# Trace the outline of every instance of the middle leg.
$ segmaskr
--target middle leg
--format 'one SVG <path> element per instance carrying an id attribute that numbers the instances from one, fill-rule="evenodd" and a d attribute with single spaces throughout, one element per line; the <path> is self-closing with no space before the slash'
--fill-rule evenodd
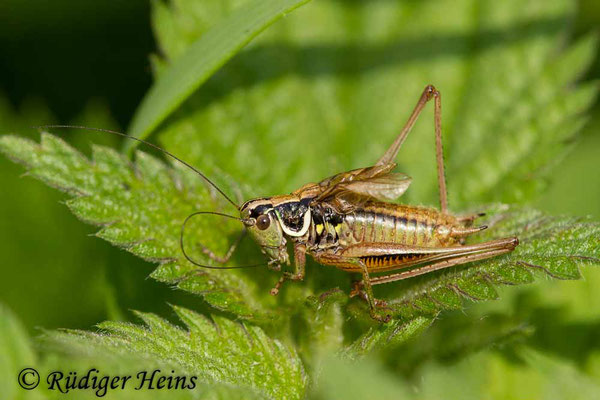
<path id="1" fill-rule="evenodd" d="M 371 286 L 371 279 L 369 275 L 369 269 L 365 263 L 358 258 L 352 257 L 346 257 L 334 254 L 327 253 L 323 253 L 318 255 L 314 255 L 315 260 L 319 263 L 327 265 L 339 266 L 344 265 L 353 265 L 357 272 L 361 272 L 362 280 L 355 283 L 354 288 L 350 293 L 350 297 L 359 296 L 369 304 L 369 313 L 372 318 L 381 322 L 387 322 L 392 318 L 386 302 L 375 298 Z"/>

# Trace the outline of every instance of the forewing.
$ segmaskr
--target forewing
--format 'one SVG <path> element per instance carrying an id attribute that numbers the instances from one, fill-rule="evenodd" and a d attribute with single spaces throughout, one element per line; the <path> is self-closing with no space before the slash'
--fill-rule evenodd
<path id="1" fill-rule="evenodd" d="M 390 164 L 380 165 L 348 171 L 327 178 L 316 184 L 305 185 L 296 192 L 301 193 L 311 192 L 315 193 L 314 202 L 325 202 L 329 204 L 340 212 L 349 212 L 370 200 L 391 201 L 400 197 L 408 188 L 412 179 L 404 174 L 391 172 L 396 166 L 395 162 Z"/>
<path id="2" fill-rule="evenodd" d="M 318 192 L 317 200 L 322 200 L 340 192 L 345 190 L 345 186 L 352 183 L 371 180 L 382 176 L 390 174 L 390 172 L 396 165 L 395 163 L 389 164 L 362 168 L 340 173 L 325 179 L 312 187 L 317 188 Z"/>
<path id="3" fill-rule="evenodd" d="M 402 173 L 390 173 L 374 177 L 373 178 L 338 184 L 339 193 L 348 192 L 358 195 L 382 201 L 391 201 L 400 197 L 408 188 L 412 180 L 410 177 Z"/>

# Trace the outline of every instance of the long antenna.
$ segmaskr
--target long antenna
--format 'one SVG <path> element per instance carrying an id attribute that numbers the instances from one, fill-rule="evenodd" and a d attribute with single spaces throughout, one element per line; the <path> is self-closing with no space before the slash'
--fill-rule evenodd
<path id="1" fill-rule="evenodd" d="M 219 267 L 202 264 L 199 263 L 194 260 L 186 253 L 183 240 L 184 236 L 185 228 L 187 224 L 190 219 L 197 215 L 203 215 L 207 214 L 220 216 L 229 218 L 237 220 L 244 222 L 244 220 L 240 218 L 226 214 L 221 213 L 217 212 L 205 211 L 199 211 L 191 214 L 186 218 L 181 227 L 180 236 L 180 247 L 183 254 L 186 259 L 191 263 L 195 265 L 203 268 L 220 270 L 231 269 L 238 269 L 258 267 L 266 265 L 266 263 L 242 266 L 226 267 Z"/>
<path id="2" fill-rule="evenodd" d="M 124 133 L 112 130 L 106 129 L 72 125 L 43 125 L 31 127 L 34 129 L 72 129 L 89 130 L 103 132 L 127 138 L 139 142 L 162 152 L 190 169 L 202 178 L 215 189 L 229 202 L 237 209 L 239 210 L 239 206 L 228 196 L 213 182 L 205 175 L 197 169 L 168 151 L 158 146 L 146 141 Z"/>

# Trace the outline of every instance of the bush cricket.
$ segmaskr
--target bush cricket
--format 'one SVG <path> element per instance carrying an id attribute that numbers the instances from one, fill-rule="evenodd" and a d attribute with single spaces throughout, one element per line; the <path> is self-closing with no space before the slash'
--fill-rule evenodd
<path id="1" fill-rule="evenodd" d="M 343 172 L 318 182 L 305 185 L 290 194 L 251 199 L 239 206 L 201 172 L 164 149 L 145 141 L 119 132 L 97 129 L 129 138 L 145 144 L 161 151 L 194 171 L 238 209 L 240 217 L 206 211 L 196 212 L 186 218 L 182 225 L 180 243 L 183 255 L 191 262 L 199 267 L 215 269 L 245 268 L 211 266 L 198 263 L 186 253 L 183 240 L 185 227 L 190 218 L 202 214 L 214 214 L 239 220 L 267 258 L 269 268 L 280 271 L 282 265 L 291 265 L 287 246 L 289 240 L 293 245 L 293 272 L 284 272 L 270 293 L 276 296 L 285 280 L 302 281 L 305 275 L 306 254 L 310 255 L 319 264 L 332 266 L 348 272 L 361 274 L 361 280 L 354 283 L 350 296 L 360 296 L 368 303 L 371 317 L 386 323 L 391 317 L 385 301 L 375 299 L 372 286 L 406 279 L 450 267 L 497 256 L 513 251 L 518 244 L 518 237 L 509 237 L 476 244 L 467 245 L 463 243 L 467 236 L 485 230 L 487 226 L 473 226 L 474 220 L 482 214 L 455 216 L 448 212 L 442 145 L 441 118 L 441 94 L 433 85 L 427 85 L 421 95 L 407 122 L 390 147 L 373 166 Z M 396 166 L 395 159 L 402 145 L 425 106 L 430 100 L 434 100 L 435 140 L 440 209 L 394 203 L 409 187 L 412 179 L 405 174 L 392 172 Z M 217 263 L 224 264 L 230 259 L 243 234 L 221 258 L 202 245 L 204 253 Z M 90 128 L 59 125 L 50 125 L 43 128 Z"/>

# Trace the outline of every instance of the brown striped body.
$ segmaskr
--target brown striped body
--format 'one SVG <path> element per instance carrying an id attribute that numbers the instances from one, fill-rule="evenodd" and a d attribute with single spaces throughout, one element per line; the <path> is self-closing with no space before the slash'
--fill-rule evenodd
<path id="1" fill-rule="evenodd" d="M 453 239 L 447 235 L 443 235 L 444 227 L 449 229 L 457 223 L 454 217 L 442 214 L 437 210 L 430 208 L 381 203 L 369 203 L 364 207 L 345 216 L 340 235 L 340 245 L 347 246 L 358 243 L 392 243 L 426 247 L 436 247 L 452 243 Z"/>
<path id="2" fill-rule="evenodd" d="M 392 244 L 423 248 L 436 248 L 460 245 L 460 239 L 452 233 L 465 228 L 458 218 L 438 211 L 432 208 L 377 202 L 368 202 L 362 206 L 345 215 L 338 215 L 332 210 L 313 209 L 313 222 L 306 237 L 299 239 L 307 242 L 307 250 L 322 263 L 333 265 L 343 270 L 359 272 L 359 267 L 355 264 L 328 262 L 328 253 L 360 258 L 372 272 L 381 272 L 402 265 L 411 266 L 427 259 L 427 254 L 408 254 L 362 256 L 363 245 L 374 246 Z"/>

